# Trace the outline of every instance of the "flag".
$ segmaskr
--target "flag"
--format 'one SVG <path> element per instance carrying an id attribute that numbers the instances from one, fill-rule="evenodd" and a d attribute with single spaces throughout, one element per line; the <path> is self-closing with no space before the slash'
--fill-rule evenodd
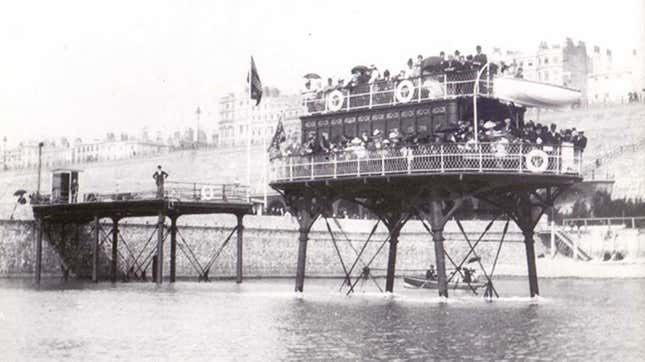
<path id="1" fill-rule="evenodd" d="M 282 119 L 280 119 L 277 126 L 274 134 L 272 138 L 271 143 L 267 151 L 275 150 L 279 150 L 280 144 L 286 140 L 286 134 L 283 126 Z"/>
<path id="2" fill-rule="evenodd" d="M 247 82 L 249 83 L 250 91 L 250 98 L 256 100 L 256 106 L 259 105 L 261 100 L 263 91 L 262 88 L 262 83 L 259 77 L 253 57 L 251 57 L 250 80 L 247 74 Z"/>

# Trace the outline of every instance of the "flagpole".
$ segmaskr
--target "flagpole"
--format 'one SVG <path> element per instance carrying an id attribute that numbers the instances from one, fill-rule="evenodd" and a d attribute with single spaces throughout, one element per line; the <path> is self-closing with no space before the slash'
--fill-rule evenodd
<path id="1" fill-rule="evenodd" d="M 251 170 L 250 166 L 251 154 L 250 150 L 251 146 L 251 138 L 250 134 L 251 128 L 251 123 L 253 107 L 252 100 L 252 64 L 250 60 L 247 80 L 249 100 L 249 105 L 250 109 L 249 114 L 247 121 L 248 124 L 247 129 L 247 172 L 247 197 L 248 201 L 252 201 L 250 199 L 251 179 L 250 174 Z"/>

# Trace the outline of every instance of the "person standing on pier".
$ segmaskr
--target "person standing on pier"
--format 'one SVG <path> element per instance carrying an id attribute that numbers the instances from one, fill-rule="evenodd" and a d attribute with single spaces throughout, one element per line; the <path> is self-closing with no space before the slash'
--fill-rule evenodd
<path id="1" fill-rule="evenodd" d="M 168 173 L 163 170 L 161 165 L 157 165 L 157 169 L 153 175 L 153 180 L 154 178 L 157 188 L 157 198 L 163 198 L 164 196 L 164 183 L 168 176 Z"/>

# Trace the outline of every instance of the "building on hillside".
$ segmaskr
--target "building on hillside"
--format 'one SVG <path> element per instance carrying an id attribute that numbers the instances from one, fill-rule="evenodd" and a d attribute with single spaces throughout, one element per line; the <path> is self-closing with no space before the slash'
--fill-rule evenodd
<path id="1" fill-rule="evenodd" d="M 302 99 L 300 94 L 284 95 L 277 89 L 268 87 L 264 89 L 262 100 L 259 106 L 255 106 L 255 101 L 249 99 L 248 93 L 243 95 L 231 93 L 220 98 L 219 105 L 220 118 L 219 123 L 219 145 L 227 147 L 246 145 L 250 137 L 252 144 L 262 144 L 263 134 L 267 145 L 275 131 L 278 121 L 281 117 L 286 134 L 299 132 L 299 118 L 303 112 Z"/>
<path id="2" fill-rule="evenodd" d="M 500 56 L 505 63 L 516 69 L 522 68 L 523 77 L 527 79 L 575 88 L 581 90 L 583 101 L 587 99 L 587 78 L 591 70 L 591 66 L 589 58 L 587 54 L 585 42 L 580 41 L 575 45 L 572 39 L 567 38 L 564 45 L 556 44 L 549 46 L 546 42 L 542 42 L 539 46 L 537 52 L 508 52 Z"/>

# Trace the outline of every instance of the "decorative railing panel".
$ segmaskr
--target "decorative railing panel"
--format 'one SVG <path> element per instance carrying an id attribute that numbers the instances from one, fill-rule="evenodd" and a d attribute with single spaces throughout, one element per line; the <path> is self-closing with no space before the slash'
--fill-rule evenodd
<path id="1" fill-rule="evenodd" d="M 375 151 L 369 152 L 362 147 L 323 155 L 293 156 L 273 159 L 271 163 L 272 181 L 277 182 L 393 175 L 457 173 L 511 173 L 533 175 L 538 174 L 580 176 L 582 168 L 582 152 L 569 145 L 563 145 L 559 147 L 540 146 L 523 143 L 473 143 L 465 144 L 420 145 L 415 147 Z"/>
<path id="2" fill-rule="evenodd" d="M 381 106 L 390 106 L 400 104 L 417 103 L 429 100 L 448 99 L 460 96 L 470 96 L 474 94 L 477 71 L 472 70 L 453 74 L 429 75 L 407 79 L 387 81 L 377 81 L 373 83 L 359 85 L 352 87 L 337 88 L 314 92 L 303 93 L 305 111 L 306 115 L 343 111 L 366 109 Z M 486 70 L 480 78 L 478 95 L 492 95 L 493 82 L 488 72 Z"/>

